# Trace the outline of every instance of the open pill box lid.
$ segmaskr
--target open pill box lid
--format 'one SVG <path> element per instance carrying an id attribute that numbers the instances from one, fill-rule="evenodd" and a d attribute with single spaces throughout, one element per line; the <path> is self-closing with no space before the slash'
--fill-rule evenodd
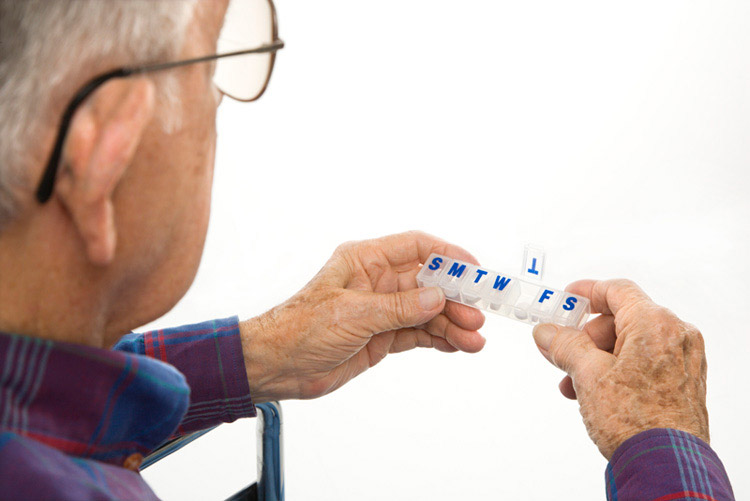
<path id="1" fill-rule="evenodd" d="M 452 301 L 534 325 L 541 323 L 554 323 L 559 325 L 581 329 L 590 315 L 590 304 L 587 298 L 535 283 L 519 279 L 513 276 L 437 254 L 432 254 L 417 275 L 417 282 L 420 287 L 439 286 L 444 292 L 447 299 Z"/>

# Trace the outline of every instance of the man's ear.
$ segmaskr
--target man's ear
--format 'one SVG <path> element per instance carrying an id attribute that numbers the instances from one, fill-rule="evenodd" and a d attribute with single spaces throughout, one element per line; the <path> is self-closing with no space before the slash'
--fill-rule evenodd
<path id="1" fill-rule="evenodd" d="M 69 129 L 55 193 L 66 208 L 85 245 L 88 258 L 94 265 L 107 265 L 114 259 L 116 244 L 116 234 L 112 196 L 117 185 L 133 159 L 143 133 L 154 113 L 154 85 L 148 78 L 128 78 L 109 82 L 95 92 L 83 106 L 77 111 Z"/>

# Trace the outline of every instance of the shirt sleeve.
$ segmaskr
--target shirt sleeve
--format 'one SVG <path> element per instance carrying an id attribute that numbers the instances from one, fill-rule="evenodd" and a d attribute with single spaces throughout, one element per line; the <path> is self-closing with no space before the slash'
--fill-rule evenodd
<path id="1" fill-rule="evenodd" d="M 625 441 L 615 452 L 606 470 L 607 501 L 618 501 L 653 500 L 664 501 L 700 499 L 710 501 L 723 501 L 735 499 L 729 479 L 722 463 L 716 454 L 707 443 L 688 433 L 672 429 L 653 429 L 641 433 Z"/>
<path id="2" fill-rule="evenodd" d="M 171 364 L 184 374 L 191 390 L 189 408 L 178 428 L 176 435 L 181 435 L 227 422 L 232 422 L 239 418 L 256 416 L 256 410 L 251 400 L 241 343 L 237 316 L 178 327 L 147 332 L 140 334 L 132 333 L 125 336 L 115 345 L 114 349 L 149 356 Z"/>

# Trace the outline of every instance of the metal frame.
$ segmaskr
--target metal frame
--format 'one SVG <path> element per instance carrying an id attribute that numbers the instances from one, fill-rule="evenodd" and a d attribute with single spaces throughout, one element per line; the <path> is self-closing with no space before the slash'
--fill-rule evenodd
<path id="1" fill-rule="evenodd" d="M 257 419 L 257 455 L 258 459 L 257 472 L 257 481 L 226 500 L 229 501 L 284 501 L 285 497 L 283 461 L 283 433 L 281 407 L 278 402 L 270 402 L 255 405 L 259 412 Z M 200 437 L 208 433 L 215 427 L 185 435 L 166 443 L 144 459 L 140 469 L 144 469 L 185 446 Z"/>
<path id="2" fill-rule="evenodd" d="M 269 402 L 255 406 L 262 412 L 258 417 L 257 431 L 258 435 L 258 501 L 283 501 L 285 496 L 284 481 L 283 452 L 282 420 L 281 407 L 279 402 Z"/>

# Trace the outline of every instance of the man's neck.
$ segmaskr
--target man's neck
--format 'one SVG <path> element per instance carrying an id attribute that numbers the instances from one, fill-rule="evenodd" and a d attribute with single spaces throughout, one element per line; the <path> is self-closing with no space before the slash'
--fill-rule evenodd
<path id="1" fill-rule="evenodd" d="M 88 269 L 68 239 L 62 238 L 66 228 L 60 226 L 47 228 L 25 222 L 11 223 L 0 235 L 0 331 L 100 347 L 106 344 L 107 296 L 97 284 L 98 279 L 96 270 Z M 62 242 L 55 246 L 49 242 Z"/>

